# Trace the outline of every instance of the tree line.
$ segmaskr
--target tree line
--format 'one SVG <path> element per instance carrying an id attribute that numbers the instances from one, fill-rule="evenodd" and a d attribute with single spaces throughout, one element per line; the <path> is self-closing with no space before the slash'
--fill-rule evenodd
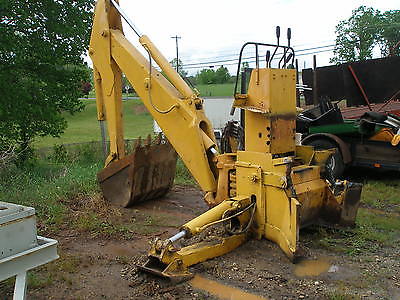
<path id="1" fill-rule="evenodd" d="M 221 66 L 215 70 L 213 68 L 209 68 L 203 69 L 198 72 L 194 75 L 188 76 L 188 72 L 184 70 L 182 61 L 178 58 L 178 73 L 184 78 L 193 86 L 201 84 L 222 84 L 230 82 L 234 82 L 236 76 L 231 76 L 227 68 L 223 66 Z M 123 75 L 122 85 L 122 89 L 124 93 L 135 93 L 134 89 L 126 77 Z M 176 58 L 170 61 L 171 66 L 176 70 Z M 164 76 L 166 76 L 162 71 Z"/>
<path id="2" fill-rule="evenodd" d="M 189 76 L 190 82 L 195 85 L 198 84 L 221 84 L 229 82 L 232 78 L 227 68 L 222 65 L 215 70 L 212 68 L 206 68 L 199 71 L 193 76 Z M 184 70 L 182 61 L 178 58 L 178 72 L 182 77 L 187 78 L 188 76 L 188 72 Z M 177 61 L 176 57 L 170 62 L 174 69 L 176 67 Z"/>

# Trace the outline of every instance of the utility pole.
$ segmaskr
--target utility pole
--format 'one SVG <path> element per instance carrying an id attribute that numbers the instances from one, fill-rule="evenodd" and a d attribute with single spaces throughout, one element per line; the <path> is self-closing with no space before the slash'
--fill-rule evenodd
<path id="1" fill-rule="evenodd" d="M 171 38 L 175 39 L 176 43 L 176 70 L 178 73 L 178 69 L 179 65 L 178 66 L 179 59 L 178 44 L 178 39 L 182 38 L 181 37 L 176 35 L 177 36 L 172 36 Z"/>

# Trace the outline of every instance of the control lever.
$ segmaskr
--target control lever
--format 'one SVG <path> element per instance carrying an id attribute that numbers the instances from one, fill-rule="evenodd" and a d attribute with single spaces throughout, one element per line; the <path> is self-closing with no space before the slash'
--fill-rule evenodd
<path id="1" fill-rule="evenodd" d="M 279 45 L 280 39 L 280 26 L 276 26 L 276 33 L 277 41 L 277 45 L 272 55 L 269 63 L 269 67 L 271 67 L 271 65 L 273 58 L 275 55 L 280 44 Z"/>
<path id="2" fill-rule="evenodd" d="M 290 53 L 289 54 L 284 63 L 284 65 L 285 67 L 287 63 L 292 59 L 293 55 L 294 54 Z"/>
<path id="3" fill-rule="evenodd" d="M 279 46 L 280 32 L 280 26 L 276 26 L 276 31 L 277 43 Z"/>
<path id="4" fill-rule="evenodd" d="M 267 50 L 266 53 L 266 57 L 265 55 L 266 61 L 266 68 L 268 68 L 268 64 L 270 60 L 271 56 L 271 54 L 270 50 Z"/>
<path id="5" fill-rule="evenodd" d="M 290 47 L 291 37 L 291 28 L 288 28 L 287 31 L 287 40 L 288 46 L 284 48 L 284 52 L 282 58 L 280 60 L 278 65 L 280 69 L 281 62 L 283 61 L 283 68 L 285 68 L 287 63 L 288 63 L 293 56 L 291 53 L 287 59 L 286 55 L 288 52 Z"/>
<path id="6" fill-rule="evenodd" d="M 287 63 L 289 62 L 293 55 L 291 52 L 287 58 L 286 57 L 287 50 L 285 48 L 284 58 L 285 56 L 284 61 L 284 65 L 283 67 L 285 68 Z M 291 36 L 291 28 L 289 28 L 288 27 L 287 32 L 288 48 L 290 48 Z"/>

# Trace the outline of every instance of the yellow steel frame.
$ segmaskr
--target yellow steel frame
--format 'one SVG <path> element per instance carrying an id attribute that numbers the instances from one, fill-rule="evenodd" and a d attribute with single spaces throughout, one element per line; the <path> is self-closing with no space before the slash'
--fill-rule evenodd
<path id="1" fill-rule="evenodd" d="M 230 251 L 245 241 L 250 233 L 257 238 L 265 237 L 277 243 L 290 259 L 294 259 L 298 253 L 299 228 L 315 221 L 323 214 L 334 214 L 334 224 L 342 220 L 350 224 L 354 222 L 359 199 L 360 188 L 347 201 L 346 194 L 351 185 L 342 181 L 343 191 L 334 195 L 327 182 L 320 177 L 321 168 L 332 151 L 315 151 L 309 147 L 295 147 L 295 71 L 287 69 L 254 69 L 249 84 L 248 94 L 236 95 L 235 106 L 245 110 L 245 150 L 233 154 L 215 155 L 215 139 L 211 126 L 202 109 L 202 101 L 186 84 L 146 36 L 141 36 L 139 41 L 166 74 L 169 80 L 149 65 L 149 61 L 126 39 L 122 31 L 120 18 L 108 0 L 99 0 L 96 7 L 89 53 L 94 65 L 99 121 L 107 117 L 111 152 L 106 163 L 124 156 L 122 125 L 121 96 L 121 72 L 125 73 L 148 110 L 157 121 L 165 134 L 206 194 L 206 202 L 216 206 L 182 226 L 180 233 L 168 240 L 154 243 L 149 256 L 162 264 L 161 275 L 188 275 L 187 267 L 194 264 Z M 236 216 L 244 229 L 216 244 L 206 245 L 202 244 L 176 249 L 172 242 L 182 237 L 190 237 L 201 232 L 210 225 L 230 220 L 228 214 L 236 210 L 243 214 Z M 253 213 L 243 211 L 253 207 Z M 344 211 L 343 206 L 351 207 Z M 144 269 L 153 270 L 147 265 Z"/>
<path id="2" fill-rule="evenodd" d="M 292 70 L 259 69 L 257 76 L 260 80 L 255 80 L 254 70 L 250 81 L 248 94 L 238 96 L 237 106 L 246 110 L 245 125 L 245 150 L 232 154 L 218 155 L 217 164 L 219 171 L 217 200 L 221 203 L 182 226 L 181 230 L 187 238 L 199 233 L 212 224 L 220 222 L 229 210 L 242 209 L 255 203 L 254 217 L 246 212 L 237 217 L 243 226 L 254 221 L 248 231 L 222 239 L 221 243 L 208 244 L 200 243 L 177 250 L 170 240 L 155 242 L 149 254 L 149 260 L 143 268 L 148 271 L 172 278 L 189 276 L 188 267 L 193 264 L 221 255 L 239 246 L 251 235 L 259 239 L 264 237 L 277 243 L 292 262 L 299 253 L 299 231 L 301 227 L 317 222 L 324 214 L 331 215 L 333 223 L 354 224 L 359 197 L 346 201 L 348 182 L 342 182 L 345 188 L 338 195 L 334 195 L 327 182 L 320 177 L 321 168 L 333 151 L 314 151 L 313 147 L 295 146 L 294 134 L 295 124 L 295 80 Z M 235 170 L 235 196 L 231 196 L 228 190 L 231 170 Z M 266 83 L 267 88 L 258 82 Z M 159 263 L 156 268 L 154 264 L 155 261 Z"/>
<path id="3" fill-rule="evenodd" d="M 148 110 L 160 126 L 166 136 L 180 156 L 201 187 L 207 193 L 207 197 L 211 203 L 216 190 L 216 169 L 212 162 L 213 155 L 208 150 L 212 147 L 216 148 L 214 134 L 209 121 L 206 117 L 202 108 L 203 101 L 190 88 L 151 42 L 148 37 L 144 35 L 140 37 L 139 41 L 151 56 L 168 76 L 168 81 L 163 75 L 150 65 L 149 61 L 127 40 L 122 31 L 120 16 L 108 0 L 99 0 L 96 6 L 89 52 L 91 58 L 93 62 L 97 104 L 99 121 L 107 119 L 108 130 L 110 141 L 110 153 L 106 161 L 106 165 L 125 156 L 123 135 L 122 114 L 121 74 L 124 73 Z"/>

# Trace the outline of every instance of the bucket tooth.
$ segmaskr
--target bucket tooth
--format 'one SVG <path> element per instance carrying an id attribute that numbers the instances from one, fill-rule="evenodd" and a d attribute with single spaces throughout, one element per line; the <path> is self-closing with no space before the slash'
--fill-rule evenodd
<path id="1" fill-rule="evenodd" d="M 142 141 L 140 136 L 139 135 L 138 139 L 135 140 L 134 147 L 140 146 L 141 145 L 141 141 Z"/>
<path id="2" fill-rule="evenodd" d="M 134 147 L 133 153 L 111 163 L 101 171 L 97 175 L 103 194 L 106 200 L 117 206 L 128 207 L 138 202 L 158 198 L 166 194 L 172 187 L 175 175 L 177 156 L 176 152 L 168 141 L 158 145 L 149 144 L 148 146 L 141 146 L 141 139 L 138 139 Z"/>
<path id="3" fill-rule="evenodd" d="M 153 141 L 154 144 L 156 145 L 160 145 L 162 140 L 162 137 L 161 132 L 160 135 L 159 133 Z"/>
<path id="4" fill-rule="evenodd" d="M 145 144 L 147 146 L 151 146 L 152 142 L 151 136 L 149 133 L 146 139 Z"/>

